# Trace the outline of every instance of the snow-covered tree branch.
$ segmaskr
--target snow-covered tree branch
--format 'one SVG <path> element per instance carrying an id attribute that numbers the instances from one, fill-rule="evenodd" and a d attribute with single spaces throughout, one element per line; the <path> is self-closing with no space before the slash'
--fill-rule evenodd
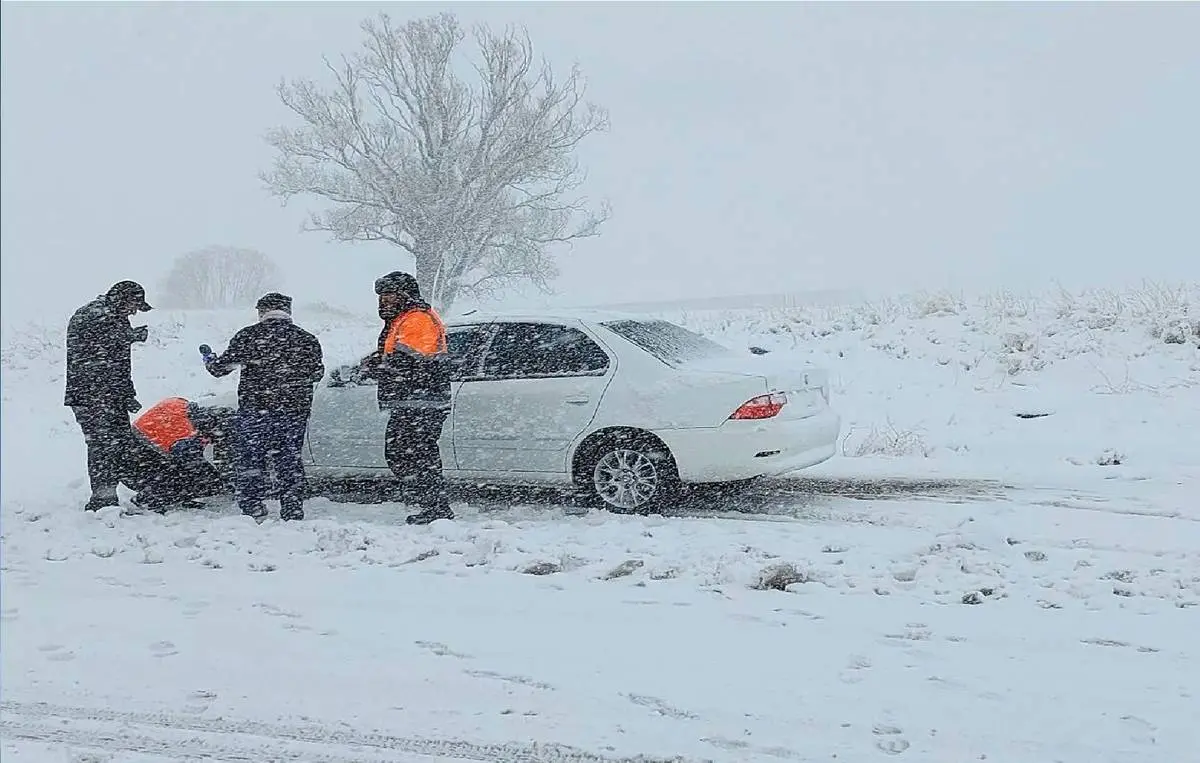
<path id="1" fill-rule="evenodd" d="M 558 80 L 547 62 L 537 60 L 526 31 L 509 28 L 499 33 L 482 26 L 473 31 L 478 57 L 469 63 L 456 55 L 467 36 L 452 13 L 395 25 L 385 13 L 361 24 L 365 37 L 362 51 L 336 62 L 326 60 L 330 83 L 322 87 L 309 79 L 284 82 L 277 88 L 280 99 L 299 118 L 299 126 L 275 129 L 266 139 L 278 152 L 273 168 L 261 176 L 273 194 L 286 201 L 305 194 L 331 202 L 327 208 L 311 215 L 308 227 L 347 241 L 387 241 L 414 257 L 416 276 L 432 302 L 446 308 L 462 293 L 478 296 L 524 281 L 544 289 L 557 274 L 552 247 L 595 235 L 610 213 L 606 204 L 594 205 L 579 192 L 584 178 L 574 151 L 586 136 L 608 129 L 607 112 L 584 100 L 584 80 L 577 67 Z M 459 74 L 474 69 L 474 78 Z"/>

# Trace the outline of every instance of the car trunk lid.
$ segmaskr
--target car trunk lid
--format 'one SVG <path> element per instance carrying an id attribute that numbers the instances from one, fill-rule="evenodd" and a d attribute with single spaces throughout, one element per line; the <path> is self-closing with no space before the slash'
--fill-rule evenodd
<path id="1" fill-rule="evenodd" d="M 788 401 L 777 414 L 778 419 L 799 419 L 815 415 L 828 407 L 830 393 L 828 370 L 813 365 L 789 363 L 780 359 L 752 355 L 744 358 L 736 356 L 708 358 L 691 362 L 687 366 L 687 370 L 703 375 L 756 378 L 761 380 L 763 394 L 783 393 Z"/>

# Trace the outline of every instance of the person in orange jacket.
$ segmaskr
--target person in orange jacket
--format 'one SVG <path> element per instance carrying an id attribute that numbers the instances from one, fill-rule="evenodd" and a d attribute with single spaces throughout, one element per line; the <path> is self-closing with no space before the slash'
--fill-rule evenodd
<path id="1" fill-rule="evenodd" d="M 446 331 L 441 318 L 422 296 L 417 280 L 408 273 L 394 271 L 375 281 L 379 316 L 384 322 L 375 351 L 359 364 L 363 373 L 376 381 L 379 408 L 390 412 L 385 439 L 385 458 L 390 469 L 401 482 L 406 495 L 421 511 L 405 518 L 408 524 L 428 524 L 438 519 L 453 519 L 443 472 L 443 466 L 438 442 L 450 412 L 451 388 Z"/>
<path id="2" fill-rule="evenodd" d="M 228 462 L 224 455 L 224 436 L 233 413 L 230 409 L 203 407 L 180 396 L 162 400 L 140 415 L 133 423 L 133 429 L 142 451 L 135 457 L 138 493 L 132 501 L 138 507 L 161 512 L 173 505 L 180 504 L 186 507 L 197 507 L 195 499 L 218 494 L 227 491 L 227 480 L 205 457 L 205 447 L 213 443 L 218 463 Z"/>

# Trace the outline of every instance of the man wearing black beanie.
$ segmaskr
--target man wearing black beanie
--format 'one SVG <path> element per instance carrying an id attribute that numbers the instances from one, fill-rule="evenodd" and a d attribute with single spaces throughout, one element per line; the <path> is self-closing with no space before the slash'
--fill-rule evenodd
<path id="1" fill-rule="evenodd" d="M 280 519 L 302 520 L 305 480 L 302 454 L 313 398 L 313 387 L 324 375 L 322 349 L 317 337 L 292 323 L 292 298 L 279 293 L 268 293 L 256 303 L 260 321 L 237 331 L 224 354 L 216 355 L 208 345 L 201 345 L 200 350 L 207 370 L 215 377 L 225 376 L 240 366 L 237 412 L 234 425 L 235 492 L 241 512 L 261 522 L 267 515 L 266 503 L 268 469 L 273 465 L 280 504 Z"/>
<path id="2" fill-rule="evenodd" d="M 410 273 L 395 271 L 380 277 L 375 283 L 380 318 L 384 321 L 375 352 L 365 358 L 360 366 L 366 375 L 376 380 L 378 404 L 389 416 L 384 445 L 385 457 L 392 472 L 401 482 L 408 498 L 421 509 L 405 518 L 407 523 L 421 525 L 453 517 L 444 477 L 439 441 L 451 407 L 451 387 L 448 358 L 448 343 L 445 326 L 435 310 L 422 297 L 418 282 Z"/>

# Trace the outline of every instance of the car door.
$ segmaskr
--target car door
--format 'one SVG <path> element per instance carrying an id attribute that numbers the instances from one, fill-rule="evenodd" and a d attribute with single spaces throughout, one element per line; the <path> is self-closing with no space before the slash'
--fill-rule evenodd
<path id="1" fill-rule="evenodd" d="M 447 327 L 447 347 L 451 365 L 450 375 L 452 390 L 452 403 L 450 415 L 444 427 L 441 441 L 444 470 L 455 470 L 457 466 L 453 435 L 458 398 L 465 379 L 479 377 L 483 353 L 494 330 L 493 324 L 482 323 L 480 324 L 460 324 Z"/>
<path id="2" fill-rule="evenodd" d="M 389 413 L 378 408 L 376 381 L 365 376 L 354 366 L 344 366 L 333 370 L 316 391 L 309 429 L 309 441 L 314 461 L 318 466 L 359 470 L 388 469 L 385 457 L 384 441 Z M 448 356 L 451 364 L 452 393 L 463 373 L 477 373 L 483 346 L 488 335 L 488 325 L 459 325 L 447 329 Z M 444 465 L 454 468 L 450 431 L 451 426 L 447 424 L 440 442 Z"/>
<path id="3" fill-rule="evenodd" d="M 455 398 L 453 435 L 456 464 L 460 470 L 479 473 L 565 473 L 568 448 L 592 421 L 616 364 L 605 349 L 578 326 L 534 322 L 497 322 L 476 376 L 465 375 Z"/>
<path id="4" fill-rule="evenodd" d="M 388 412 L 378 409 L 376 381 L 366 377 L 354 366 L 342 366 L 332 370 L 315 390 L 313 406 L 309 421 L 308 438 L 314 462 L 320 467 L 362 470 L 375 469 L 387 469 L 383 448 Z"/>

